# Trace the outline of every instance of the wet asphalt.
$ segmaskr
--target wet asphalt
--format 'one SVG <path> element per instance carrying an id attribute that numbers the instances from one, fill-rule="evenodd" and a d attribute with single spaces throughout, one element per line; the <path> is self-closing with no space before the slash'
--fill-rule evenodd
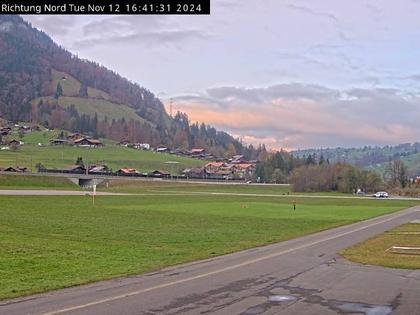
<path id="1" fill-rule="evenodd" d="M 0 302 L 0 314 L 87 314 L 91 315 L 122 314 L 230 314 L 358 314 L 375 315 L 398 314 L 420 315 L 420 270 L 401 270 L 355 264 L 347 261 L 337 254 L 340 250 L 397 226 L 420 218 L 420 206 L 354 224 L 318 233 L 276 244 L 170 268 L 143 275 L 100 282 L 18 299 Z"/>

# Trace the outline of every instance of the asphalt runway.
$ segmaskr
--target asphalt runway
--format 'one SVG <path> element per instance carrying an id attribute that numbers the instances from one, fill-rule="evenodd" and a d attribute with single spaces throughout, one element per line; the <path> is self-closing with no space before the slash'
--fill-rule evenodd
<path id="1" fill-rule="evenodd" d="M 354 264 L 343 259 L 337 253 L 342 249 L 399 225 L 420 218 L 420 206 L 391 214 L 276 244 L 174 267 L 138 276 L 117 279 L 6 301 L 0 302 L 0 314 L 14 315 L 19 314 L 87 314 L 91 315 L 122 314 L 242 314 L 246 315 L 259 314 L 361 314 L 374 315 L 397 314 L 420 314 L 420 270 L 400 270 Z"/>

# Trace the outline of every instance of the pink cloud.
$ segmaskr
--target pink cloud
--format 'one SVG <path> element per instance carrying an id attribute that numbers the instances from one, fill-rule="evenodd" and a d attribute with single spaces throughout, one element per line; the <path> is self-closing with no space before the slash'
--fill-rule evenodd
<path id="1" fill-rule="evenodd" d="M 297 94 L 287 95 L 283 97 L 276 95 L 267 97 L 265 89 L 247 89 L 241 94 L 240 88 L 232 89 L 227 88 L 222 90 L 218 99 L 208 97 L 178 98 L 175 103 L 175 108 L 188 114 L 192 122 L 197 121 L 206 123 L 228 131 L 240 137 L 246 142 L 255 144 L 264 143 L 275 149 L 284 148 L 293 149 L 311 147 L 368 145 L 385 144 L 394 144 L 417 141 L 420 128 L 415 122 L 420 115 L 412 109 L 419 105 L 417 99 L 412 99 L 407 101 L 407 97 L 399 97 L 394 94 L 378 91 L 363 94 L 360 98 L 354 97 L 351 101 L 342 99 L 335 93 L 311 97 L 307 91 L 302 92 L 302 98 Z M 400 106 L 399 114 L 391 113 L 389 108 L 394 104 Z M 366 106 L 370 107 L 368 111 L 363 110 Z"/>

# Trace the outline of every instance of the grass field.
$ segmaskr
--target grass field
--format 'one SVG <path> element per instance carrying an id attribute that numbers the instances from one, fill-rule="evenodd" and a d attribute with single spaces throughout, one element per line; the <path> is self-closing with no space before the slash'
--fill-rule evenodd
<path id="1" fill-rule="evenodd" d="M 91 203 L 91 198 L 84 196 L 60 197 L 32 196 L 12 197 L 0 196 L 0 298 L 8 298 L 126 275 L 146 272 L 168 266 L 224 254 L 244 249 L 294 238 L 306 234 L 369 218 L 414 205 L 411 201 L 305 198 L 298 200 L 298 210 L 292 211 L 292 198 L 196 195 L 184 196 L 161 192 L 155 194 L 139 196 L 116 196 L 98 197 L 94 207 Z"/>
<path id="2" fill-rule="evenodd" d="M 66 167 L 75 163 L 78 156 L 82 157 L 84 162 L 89 164 L 102 163 L 106 164 L 114 170 L 125 167 L 134 168 L 140 171 L 145 172 L 152 171 L 156 169 L 170 172 L 179 173 L 184 169 L 188 167 L 196 167 L 204 165 L 206 162 L 194 159 L 179 157 L 167 154 L 160 154 L 149 151 L 136 150 L 124 147 L 117 146 L 114 142 L 108 141 L 104 141 L 106 147 L 100 148 L 81 148 L 69 146 L 49 146 L 49 140 L 57 137 L 58 131 L 41 131 L 27 134 L 22 140 L 25 144 L 19 148 L 19 150 L 14 152 L 10 150 L 0 151 L 0 167 L 19 166 L 25 166 L 35 171 L 35 164 L 40 163 L 49 168 L 61 168 Z M 175 161 L 179 164 L 165 164 L 169 161 Z M 37 146 L 38 142 L 45 146 Z M 19 137 L 10 137 L 17 139 Z"/>
<path id="3" fill-rule="evenodd" d="M 184 182 L 155 180 L 122 180 L 110 180 L 106 189 L 104 184 L 98 187 L 98 190 L 121 193 L 151 193 L 155 192 L 176 193 L 182 193 L 186 192 L 191 193 L 207 192 L 230 193 L 272 194 L 281 195 L 286 195 L 291 193 L 291 189 L 289 185 L 249 185 L 244 183 L 236 184 L 227 184 L 223 183 L 223 185 L 211 183 L 194 182 L 192 181 L 188 183 Z"/>
<path id="4" fill-rule="evenodd" d="M 72 190 L 76 190 L 80 189 L 76 185 L 66 178 L 58 177 L 33 176 L 15 175 L 10 175 L 0 174 L 0 189 L 49 189 L 60 190 L 65 189 Z"/>
<path id="5" fill-rule="evenodd" d="M 62 87 L 64 96 L 78 96 L 80 89 L 81 85 L 79 81 L 70 75 L 64 72 L 57 71 L 53 69 L 52 72 L 52 79 L 50 88 L 51 90 L 51 95 L 55 94 L 56 88 L 58 83 L 60 83 Z M 98 98 L 102 99 L 111 100 L 111 96 L 107 93 L 103 91 L 89 87 L 88 88 L 88 96 L 92 98 Z M 67 78 L 63 81 L 63 77 Z"/>
<path id="6" fill-rule="evenodd" d="M 64 107 L 68 107 L 74 105 L 78 112 L 82 114 L 86 114 L 92 117 L 97 113 L 99 121 L 104 120 L 105 116 L 110 120 L 115 119 L 117 120 L 123 118 L 127 121 L 133 120 L 138 121 L 149 124 L 151 124 L 138 115 L 137 115 L 134 109 L 126 105 L 122 104 L 117 104 L 110 101 L 104 99 L 88 98 L 84 98 L 72 96 L 63 96 L 58 99 L 58 104 Z M 42 98 L 44 103 L 48 103 L 53 104 L 56 100 L 51 96 L 46 97 L 38 98 L 32 101 L 33 104 L 37 105 Z"/>
<path id="7" fill-rule="evenodd" d="M 50 96 L 43 97 L 32 100 L 32 104 L 37 105 L 41 99 L 45 103 L 49 103 L 53 104 L 57 101 L 62 107 L 68 107 L 73 104 L 80 113 L 86 114 L 92 117 L 97 113 L 99 120 L 103 120 L 106 115 L 109 120 L 114 119 L 119 119 L 123 118 L 127 121 L 131 120 L 131 119 L 145 123 L 150 124 L 138 115 L 136 113 L 134 109 L 125 104 L 119 104 L 112 102 L 111 96 L 105 92 L 88 86 L 88 97 L 79 97 L 79 91 L 81 86 L 80 82 L 70 75 L 66 73 L 52 70 L 52 79 L 50 89 L 51 93 Z M 58 82 L 62 86 L 63 94 L 58 100 L 54 100 L 54 96 Z"/>
<path id="8" fill-rule="evenodd" d="M 414 269 L 420 269 L 420 255 L 397 254 L 387 250 L 393 246 L 405 246 L 420 247 L 420 224 L 406 224 L 394 229 L 386 232 L 373 238 L 349 248 L 345 250 L 341 253 L 346 259 L 363 264 L 376 265 L 393 268 Z"/>
<path id="9" fill-rule="evenodd" d="M 291 195 L 303 195 L 309 197 L 313 195 L 330 197 L 341 196 L 353 196 L 350 194 L 335 192 L 300 193 L 293 192 L 290 185 L 269 185 L 261 184 L 257 185 L 253 184 L 249 185 L 242 182 L 236 183 L 225 183 L 197 182 L 191 181 L 187 183 L 184 181 L 164 181 L 160 180 L 152 181 L 138 180 L 138 181 L 120 179 L 116 180 L 110 180 L 106 189 L 104 184 L 99 187 L 100 190 L 105 191 L 123 193 L 163 192 L 170 193 L 227 193 L 252 194 L 275 195 L 280 195 L 284 196 Z"/>

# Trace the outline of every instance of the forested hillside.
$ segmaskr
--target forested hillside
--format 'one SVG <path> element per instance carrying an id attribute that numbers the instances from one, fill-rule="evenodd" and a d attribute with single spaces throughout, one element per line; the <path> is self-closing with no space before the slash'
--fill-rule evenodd
<path id="1" fill-rule="evenodd" d="M 401 159 L 407 165 L 409 174 L 412 176 L 420 176 L 420 143 L 406 143 L 393 146 L 385 146 L 381 147 L 377 146 L 367 146 L 360 148 L 341 148 L 311 149 L 295 151 L 292 153 L 298 157 L 306 157 L 310 156 L 314 159 L 321 159 L 328 160 L 333 163 L 338 162 L 343 162 L 358 166 L 363 168 L 377 170 L 384 173 L 388 164 L 394 160 Z"/>
<path id="2" fill-rule="evenodd" d="M 71 130 L 107 137 L 116 140 L 127 140 L 135 142 L 146 142 L 156 145 L 162 144 L 175 148 L 203 147 L 215 155 L 245 154 L 249 158 L 255 158 L 264 148 L 245 147 L 242 143 L 226 133 L 215 130 L 211 126 L 192 124 L 185 113 L 178 113 L 172 118 L 167 114 L 161 101 L 151 92 L 145 88 L 122 77 L 116 73 L 94 62 L 81 59 L 59 46 L 46 34 L 34 28 L 20 17 L 2 15 L 0 19 L 0 117 L 14 121 L 28 121 L 40 123 L 46 126 Z"/>

